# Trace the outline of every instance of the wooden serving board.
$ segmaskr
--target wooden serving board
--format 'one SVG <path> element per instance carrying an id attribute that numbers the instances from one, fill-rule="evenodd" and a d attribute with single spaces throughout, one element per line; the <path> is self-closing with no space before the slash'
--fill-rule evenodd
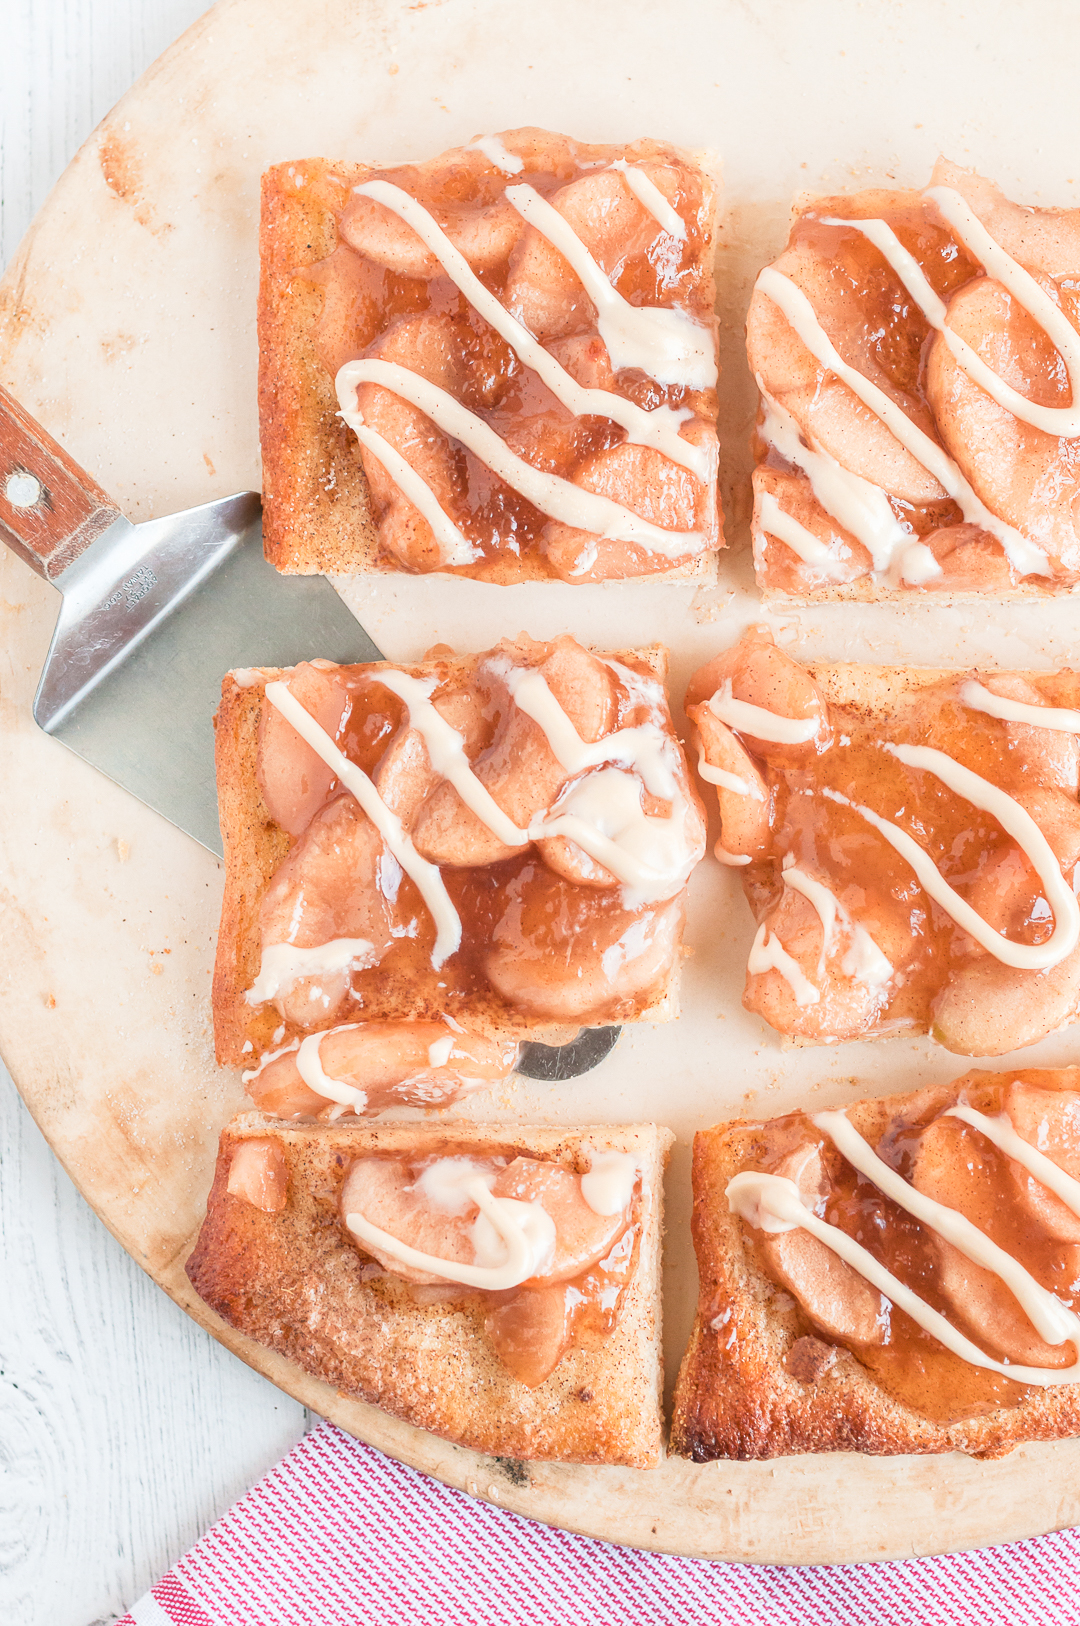
<path id="1" fill-rule="evenodd" d="M 938 149 L 980 167 L 1025 201 L 1075 203 L 1076 179 L 1064 137 L 1080 68 L 1080 36 L 1063 4 L 1041 7 L 1042 33 L 1012 5 L 980 5 L 976 54 L 970 10 L 957 3 L 791 5 L 784 0 L 683 0 L 673 9 L 638 0 L 548 0 L 542 11 L 508 0 L 221 0 L 121 101 L 61 179 L 0 286 L 0 378 L 138 520 L 258 484 L 254 311 L 258 177 L 269 163 L 313 155 L 386 161 L 424 157 L 481 133 L 532 122 L 603 142 L 651 134 L 722 152 L 730 185 L 720 264 L 724 357 L 722 432 L 731 541 L 718 588 L 638 586 L 496 588 L 458 581 L 369 578 L 342 585 L 347 600 L 391 659 L 415 659 L 436 640 L 475 650 L 524 628 L 539 638 L 567 630 L 599 646 L 663 640 L 673 648 L 673 688 L 752 620 L 767 619 L 805 657 L 1044 667 L 1080 660 L 1074 606 L 829 608 L 764 618 L 751 588 L 746 529 L 747 432 L 754 401 L 740 342 L 751 278 L 780 245 L 791 192 L 924 182 Z M 208 994 L 222 873 L 211 856 L 37 731 L 29 710 L 56 609 L 54 592 L 9 555 L 0 558 L 0 889 L 5 927 L 0 982 L 0 1048 L 35 1118 L 87 1199 L 134 1258 L 209 1332 L 282 1388 L 368 1442 L 438 1478 L 525 1514 L 612 1541 L 716 1558 L 803 1564 L 901 1557 L 995 1542 L 1080 1522 L 1080 1441 L 1021 1449 L 1006 1459 L 806 1457 L 759 1464 L 669 1462 L 654 1472 L 501 1463 L 455 1447 L 345 1398 L 223 1326 L 191 1293 L 181 1266 L 201 1218 L 220 1126 L 243 1099 L 238 1078 L 213 1064 Z M 820 1107 L 956 1076 L 965 1066 L 924 1039 L 786 1054 L 739 1002 L 751 924 L 734 875 L 709 861 L 694 875 L 682 1020 L 674 1027 L 631 1031 L 598 1071 L 557 1089 L 521 1082 L 474 1112 L 552 1122 L 664 1119 L 681 1137 L 671 1168 L 665 1296 L 670 1376 L 689 1332 L 696 1286 L 688 1229 L 689 1142 L 695 1128 L 729 1115 L 778 1113 L 809 1097 Z M 1023 1053 L 1026 1066 L 1080 1059 L 1076 1029 Z"/>

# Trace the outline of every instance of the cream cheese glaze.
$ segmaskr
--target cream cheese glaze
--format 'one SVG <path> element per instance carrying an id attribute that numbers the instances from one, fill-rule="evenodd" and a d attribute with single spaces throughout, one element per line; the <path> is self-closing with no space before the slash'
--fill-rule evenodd
<path id="1" fill-rule="evenodd" d="M 814 739 L 820 728 L 819 718 L 796 718 L 780 715 L 766 708 L 733 698 L 731 679 L 728 679 L 707 701 L 708 708 L 719 720 L 736 730 L 740 730 L 762 740 L 789 745 L 806 743 Z"/>
<path id="2" fill-rule="evenodd" d="M 624 159 L 620 159 L 607 166 L 623 175 L 629 188 L 646 209 L 668 234 L 679 241 L 686 241 L 686 224 L 661 190 L 641 168 L 630 164 Z"/>
<path id="3" fill-rule="evenodd" d="M 527 183 L 507 187 L 506 197 L 527 223 L 537 229 L 569 263 L 597 310 L 597 325 L 615 369 L 638 368 L 659 383 L 697 390 L 712 388 L 717 382 L 717 366 L 711 333 L 683 311 L 669 307 L 633 306 L 621 295 L 563 215 Z"/>
<path id="4" fill-rule="evenodd" d="M 959 691 L 961 701 L 969 708 L 1002 720 L 1020 722 L 1057 732 L 1080 734 L 1080 711 L 1066 708 L 1029 704 L 995 694 L 977 680 L 965 680 Z"/>
<path id="5" fill-rule="evenodd" d="M 263 946 L 259 975 L 244 997 L 248 1003 L 254 1005 L 270 1001 L 280 993 L 288 992 L 299 979 L 346 970 L 358 970 L 373 965 L 377 959 L 372 942 L 362 939 L 346 939 L 342 938 L 303 949 L 287 942 Z"/>

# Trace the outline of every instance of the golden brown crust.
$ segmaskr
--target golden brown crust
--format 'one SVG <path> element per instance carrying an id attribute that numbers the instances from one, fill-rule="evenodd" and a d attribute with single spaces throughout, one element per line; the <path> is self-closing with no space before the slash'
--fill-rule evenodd
<path id="1" fill-rule="evenodd" d="M 381 551 L 369 499 L 368 485 L 354 438 L 339 417 L 334 382 L 317 354 L 314 334 L 323 306 L 323 290 L 304 273 L 330 255 L 338 245 L 337 216 L 352 189 L 373 174 L 373 167 L 314 158 L 276 165 L 263 174 L 260 231 L 260 276 L 257 319 L 259 352 L 259 415 L 263 470 L 263 533 L 266 556 L 282 573 L 402 572 L 402 564 Z M 519 558 L 510 551 L 467 573 L 498 584 L 558 579 L 541 552 L 531 550 Z M 627 149 L 647 157 L 653 150 L 672 152 L 702 170 L 716 213 L 719 201 L 719 163 L 714 155 L 677 149 L 646 141 Z M 710 551 L 681 566 L 640 578 L 649 583 L 716 579 L 716 554 Z"/>
<path id="2" fill-rule="evenodd" d="M 729 1181 L 743 1169 L 760 1166 L 762 1126 L 736 1120 L 701 1132 L 694 1138 L 692 1230 L 699 1270 L 699 1301 L 692 1336 L 678 1376 L 672 1431 L 672 1449 L 699 1462 L 727 1458 L 750 1460 L 802 1452 L 849 1451 L 888 1455 L 960 1451 L 979 1457 L 997 1457 L 1028 1441 L 1066 1438 L 1080 1433 L 1080 1384 L 1033 1391 L 1014 1408 L 995 1410 L 946 1425 L 932 1422 L 888 1394 L 846 1348 L 837 1348 L 834 1362 L 802 1382 L 791 1372 L 791 1353 L 806 1331 L 795 1303 L 754 1262 L 744 1222 L 729 1212 L 724 1194 Z M 898 1094 L 844 1108 L 855 1127 L 871 1141 L 911 1096 Z M 1007 1076 L 1047 1087 L 1080 1089 L 1080 1068 L 1014 1071 Z M 1000 1076 L 974 1071 L 964 1076 L 967 1082 Z"/>
<path id="3" fill-rule="evenodd" d="M 672 1135 L 654 1125 L 594 1129 L 532 1128 L 446 1122 L 436 1132 L 415 1124 L 289 1127 L 254 1112 L 240 1115 L 223 1132 L 207 1216 L 185 1269 L 196 1291 L 233 1327 L 288 1356 L 318 1378 L 410 1422 L 474 1450 L 508 1457 L 653 1467 L 662 1455 L 659 1258 L 662 1217 L 662 1172 Z M 372 1274 L 358 1250 L 344 1237 L 336 1205 L 346 1166 L 357 1155 L 475 1147 L 502 1148 L 550 1159 L 583 1173 L 587 1141 L 638 1154 L 643 1170 L 639 1252 L 614 1331 L 595 1348 L 571 1350 L 542 1384 L 531 1390 L 511 1375 L 490 1349 L 483 1332 L 483 1307 L 474 1301 L 418 1303 L 396 1279 Z M 269 1138 L 282 1148 L 289 1165 L 288 1202 L 278 1213 L 265 1212 L 226 1191 L 231 1154 L 240 1140 Z"/>
<path id="4" fill-rule="evenodd" d="M 312 334 L 323 304 L 322 289 L 302 273 L 332 253 L 337 241 L 335 208 L 340 208 L 348 188 L 359 183 L 371 172 L 364 167 L 315 159 L 272 167 L 263 177 L 258 312 L 260 436 L 263 466 L 263 532 L 266 557 L 283 573 L 355 572 L 389 568 L 378 559 L 378 539 L 370 511 L 366 481 L 349 432 L 340 421 L 333 381 L 319 359 Z"/>
<path id="5" fill-rule="evenodd" d="M 257 780 L 258 724 L 265 684 L 288 675 L 287 669 L 259 668 L 223 679 L 221 704 L 215 717 L 215 749 L 225 880 L 212 992 L 216 1054 L 221 1066 L 242 1066 L 275 1048 L 280 1017 L 272 1006 L 251 1007 L 243 997 L 258 975 L 260 956 L 259 906 L 269 881 L 289 850 L 289 838 L 271 818 Z M 561 1044 L 578 1030 L 512 1009 L 492 991 L 471 996 L 467 1018 L 471 1031 L 495 1036 L 526 1030 L 537 1040 Z M 446 1007 L 410 981 L 386 982 L 379 988 L 379 1006 L 370 1003 L 350 1016 L 348 1009 L 339 1020 L 441 1020 Z M 483 656 L 447 656 L 419 663 L 394 663 L 394 669 L 419 677 L 469 678 Z M 678 1015 L 679 960 L 677 956 L 668 980 L 645 1006 L 620 1021 L 670 1021 Z M 667 673 L 667 650 L 656 644 L 640 650 L 619 652 L 612 658 L 644 664 L 663 683 Z"/>

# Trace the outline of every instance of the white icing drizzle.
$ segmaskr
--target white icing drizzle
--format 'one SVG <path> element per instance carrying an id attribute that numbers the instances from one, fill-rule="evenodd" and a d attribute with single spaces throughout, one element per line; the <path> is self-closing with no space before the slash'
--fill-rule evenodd
<path id="1" fill-rule="evenodd" d="M 729 677 L 707 702 L 708 707 L 718 719 L 735 730 L 769 742 L 790 745 L 810 742 L 817 734 L 821 725 L 821 717 L 802 719 L 785 717 L 758 706 L 734 699 L 732 692 L 732 684 Z"/>
<path id="2" fill-rule="evenodd" d="M 981 263 L 989 275 L 999 281 L 1045 332 L 1064 362 L 1071 388 L 1071 404 L 1067 407 L 1044 406 L 1030 401 L 1000 378 L 963 339 L 942 324 L 941 331 L 949 348 L 965 372 L 1001 405 L 1023 422 L 1056 436 L 1080 436 L 1080 335 L 1060 307 L 1031 274 L 1017 263 L 983 226 L 960 193 L 947 185 L 928 188 L 923 195 L 932 201 L 969 252 Z"/>
<path id="3" fill-rule="evenodd" d="M 761 801 L 765 799 L 762 792 L 758 786 L 736 774 L 714 766 L 706 760 L 703 747 L 699 746 L 698 771 L 701 778 L 708 782 L 733 793 L 749 797 L 754 800 Z"/>
<path id="4" fill-rule="evenodd" d="M 262 1004 L 288 992 L 302 978 L 367 968 L 378 962 L 372 942 L 364 939 L 342 938 L 331 940 L 319 945 L 303 948 L 288 942 L 263 946 L 259 974 L 253 985 L 244 995 L 245 1001 L 252 1005 Z"/>
<path id="5" fill-rule="evenodd" d="M 326 732 L 292 694 L 284 682 L 276 681 L 265 686 L 266 697 L 331 769 L 342 784 L 355 798 L 381 835 L 391 853 L 417 886 L 436 926 L 436 938 L 431 957 L 432 965 L 437 971 L 461 944 L 461 922 L 447 891 L 439 869 L 419 854 L 398 819 L 382 800 L 370 778 L 344 755 Z"/>
<path id="6" fill-rule="evenodd" d="M 685 222 L 664 194 L 644 171 L 622 159 L 612 161 L 608 168 L 622 173 L 629 188 L 643 206 L 670 236 L 681 242 L 685 242 L 687 235 Z"/>
<path id="7" fill-rule="evenodd" d="M 583 777 L 561 797 L 552 813 L 545 817 L 539 832 L 544 837 L 563 835 L 615 875 L 624 885 L 623 903 L 629 908 L 671 897 L 684 885 L 695 857 L 686 840 L 686 800 L 680 796 L 673 802 L 672 813 L 665 818 L 644 813 L 639 785 L 633 776 L 616 767 L 606 767 Z"/>
<path id="8" fill-rule="evenodd" d="M 607 348 L 614 369 L 638 368 L 661 384 L 698 390 L 712 388 L 718 380 L 712 333 L 681 309 L 632 306 L 619 292 L 565 218 L 530 186 L 520 184 L 507 187 L 505 196 L 521 216 L 547 239 L 568 262 L 596 308 L 598 330 Z"/>
<path id="9" fill-rule="evenodd" d="M 943 448 L 915 424 L 891 397 L 841 357 L 818 321 L 809 299 L 795 283 L 771 265 L 760 272 L 756 287 L 779 308 L 800 339 L 821 366 L 834 373 L 878 417 L 900 443 L 935 478 L 949 496 L 960 506 L 964 520 L 989 532 L 998 539 L 1011 563 L 1022 574 L 1049 575 L 1050 568 L 1045 551 L 990 511 Z"/>
<path id="10" fill-rule="evenodd" d="M 258 1065 L 251 1069 L 243 1071 L 241 1077 L 245 1085 L 258 1077 L 269 1064 L 283 1055 L 293 1053 L 299 1049 L 300 1040 L 295 1038 L 282 1047 L 262 1054 L 259 1058 Z M 274 1037 L 275 1041 L 282 1036 L 283 1028 L 276 1031 Z"/>
<path id="11" fill-rule="evenodd" d="M 947 1110 L 944 1115 L 958 1118 L 977 1129 L 1006 1155 L 1018 1162 L 1042 1184 L 1052 1191 L 1073 1213 L 1080 1217 L 1080 1182 L 1051 1160 L 1048 1156 L 1018 1134 L 1005 1111 L 992 1118 L 966 1105 L 962 1104 Z"/>
<path id="12" fill-rule="evenodd" d="M 664 406 L 648 411 L 615 392 L 581 386 L 484 284 L 427 209 L 403 189 L 385 181 L 371 181 L 353 189 L 357 194 L 370 197 L 397 215 L 415 231 L 465 297 L 511 347 L 522 362 L 536 373 L 562 404 L 577 416 L 604 416 L 621 425 L 632 443 L 652 447 L 695 474 L 704 483 L 711 478 L 711 449 L 695 446 L 680 436 L 679 427 L 691 414 L 689 409 Z"/>
<path id="13" fill-rule="evenodd" d="M 964 706 L 1002 720 L 1025 723 L 1052 731 L 1080 735 L 1080 711 L 1043 705 L 1028 704 L 997 695 L 976 680 L 972 679 L 964 682 L 959 691 L 959 697 Z"/>
<path id="14" fill-rule="evenodd" d="M 1080 1321 L 1055 1300 L 1062 1318 L 1068 1317 L 1069 1331 L 1063 1332 L 1056 1316 L 1054 1342 L 1073 1341 L 1079 1357 L 1072 1366 L 1061 1369 L 1033 1368 L 999 1362 L 988 1356 L 886 1268 L 869 1251 L 837 1227 L 818 1217 L 804 1201 L 795 1183 L 786 1177 L 746 1170 L 731 1179 L 725 1191 L 730 1209 L 754 1227 L 775 1234 L 802 1227 L 835 1253 L 931 1335 L 967 1363 L 1026 1384 L 1043 1387 L 1074 1383 L 1080 1378 Z"/>
<path id="15" fill-rule="evenodd" d="M 797 1006 L 801 1008 L 816 1004 L 820 1001 L 820 991 L 807 978 L 796 960 L 786 951 L 778 938 L 769 934 L 768 927 L 763 923 L 758 929 L 746 963 L 749 975 L 762 975 L 774 969 L 788 982 Z"/>
<path id="16" fill-rule="evenodd" d="M 525 846 L 531 838 L 528 831 L 517 826 L 505 813 L 473 771 L 465 750 L 463 736 L 451 726 L 432 703 L 430 697 L 439 685 L 437 678 L 419 679 L 393 669 L 383 668 L 370 676 L 404 701 L 408 709 L 410 726 L 421 733 L 433 771 L 451 783 L 463 801 L 501 841 L 511 846 Z"/>
<path id="17" fill-rule="evenodd" d="M 453 1034 L 449 1034 L 433 1042 L 428 1048 L 428 1061 L 431 1068 L 438 1069 L 446 1066 L 450 1058 L 454 1042 Z"/>
<path id="18" fill-rule="evenodd" d="M 838 563 L 835 547 L 823 542 L 798 520 L 783 509 L 773 493 L 765 491 L 758 495 L 758 516 L 761 527 L 785 543 L 804 562 L 835 576 Z"/>
<path id="19" fill-rule="evenodd" d="M 424 1166 L 414 1183 L 414 1188 L 422 1193 L 426 1201 L 440 1212 L 456 1217 L 464 1215 L 476 1204 L 466 1189 L 472 1180 L 479 1179 L 490 1192 L 497 1177 L 494 1167 L 465 1156 L 451 1156 L 436 1159 Z"/>
<path id="20" fill-rule="evenodd" d="M 589 1171 L 581 1176 L 580 1184 L 582 1197 L 590 1209 L 599 1216 L 609 1217 L 624 1211 L 630 1202 L 640 1173 L 638 1161 L 633 1154 L 608 1150 L 591 1153 Z"/>
<path id="21" fill-rule="evenodd" d="M 466 150 L 478 151 L 489 160 L 491 164 L 505 174 L 513 176 L 521 173 L 525 166 L 524 159 L 509 150 L 498 135 L 490 134 L 476 139 Z"/>
<path id="22" fill-rule="evenodd" d="M 405 367 L 374 357 L 345 362 L 335 378 L 341 417 L 353 429 L 366 428 L 357 403 L 358 387 L 365 382 L 375 383 L 402 397 L 431 419 L 443 431 L 466 446 L 497 475 L 547 517 L 601 537 L 631 541 L 648 553 L 675 559 L 701 551 L 705 540 L 703 533 L 664 530 L 616 502 L 533 466 L 517 455 L 487 423 L 444 390 Z M 437 500 L 425 485 L 431 501 Z"/>
<path id="23" fill-rule="evenodd" d="M 973 1263 L 994 1273 L 1008 1288 L 1040 1336 L 1050 1344 L 1072 1341 L 1079 1357 L 1072 1370 L 1074 1382 L 1080 1367 L 1080 1317 L 1070 1310 L 1021 1265 L 962 1214 L 920 1192 L 880 1159 L 842 1111 L 814 1113 L 811 1120 L 834 1144 L 846 1160 L 894 1202 L 955 1247 Z M 994 1368 L 1021 1381 L 1030 1381 L 1018 1373 L 1028 1370 L 1010 1364 L 994 1363 Z M 1045 1381 L 1052 1375 L 1045 1369 L 1038 1369 Z M 1052 1374 L 1057 1382 L 1064 1381 L 1059 1371 Z"/>
<path id="24" fill-rule="evenodd" d="M 608 763 L 618 765 L 583 779 L 530 829 L 534 839 L 562 833 L 634 890 L 624 901 L 630 906 L 671 896 L 685 883 L 696 857 L 686 838 L 686 821 L 689 810 L 678 753 L 669 735 L 655 720 L 662 703 L 661 686 L 615 661 L 607 663 L 637 702 L 647 705 L 654 716 L 643 724 L 614 731 L 593 743 L 584 742 L 538 669 L 513 667 L 492 661 L 490 666 L 502 675 L 517 706 L 541 728 L 556 759 L 571 778 Z M 644 814 L 636 774 L 651 794 L 671 804 L 671 814 L 664 818 Z"/>
<path id="25" fill-rule="evenodd" d="M 740 867 L 749 864 L 752 860 L 750 855 L 730 853 L 718 843 L 714 849 L 714 854 L 720 863 L 728 867 Z"/>
<path id="26" fill-rule="evenodd" d="M 868 549 L 876 574 L 889 575 L 895 560 L 913 541 L 911 533 L 901 524 L 882 489 L 845 468 L 813 439 L 789 410 L 769 396 L 759 375 L 756 379 L 766 412 L 760 434 L 784 459 L 808 476 L 814 496 L 826 512 Z"/>
<path id="27" fill-rule="evenodd" d="M 358 407 L 351 413 L 346 412 L 339 393 L 341 414 L 359 441 L 383 466 L 408 499 L 428 523 L 441 549 L 441 562 L 454 566 L 465 566 L 481 558 L 481 550 L 471 543 L 442 507 L 432 490 L 412 466 L 391 443 L 365 423 Z"/>
<path id="28" fill-rule="evenodd" d="M 471 1265 L 444 1260 L 411 1247 L 356 1213 L 345 1214 L 345 1224 L 361 1241 L 408 1265 L 450 1281 L 491 1291 L 504 1291 L 517 1286 L 545 1269 L 554 1254 L 555 1230 L 553 1221 L 540 1204 L 495 1197 L 490 1193 L 491 1178 L 480 1173 L 461 1180 L 461 1193 L 481 1210 L 473 1226 L 473 1244 L 478 1263 Z"/>
<path id="29" fill-rule="evenodd" d="M 783 882 L 806 897 L 817 913 L 822 926 L 823 936 L 817 975 L 824 976 L 826 959 L 832 947 L 838 925 L 852 940 L 841 961 L 841 968 L 845 975 L 874 988 L 885 986 L 894 973 L 894 968 L 863 926 L 854 923 L 847 910 L 824 883 L 805 873 L 786 860 L 782 875 Z"/>
<path id="30" fill-rule="evenodd" d="M 975 806 L 990 814 L 1020 846 L 1042 883 L 1056 924 L 1050 938 L 1040 945 L 1018 944 L 999 934 L 949 885 L 932 859 L 904 829 L 828 787 L 821 794 L 852 809 L 878 830 L 911 866 L 924 890 L 970 935 L 1002 963 L 1018 969 L 1038 971 L 1057 965 L 1075 948 L 1080 936 L 1080 907 L 1045 836 L 1031 815 L 1008 794 L 934 747 L 885 744 L 881 747 L 910 767 L 926 770 Z"/>
<path id="31" fill-rule="evenodd" d="M 297 1069 L 304 1083 L 315 1093 L 358 1113 L 362 1112 L 367 1102 L 367 1095 L 364 1090 L 330 1077 L 324 1070 L 321 1059 L 321 1042 L 332 1033 L 344 1031 L 355 1024 L 309 1035 L 300 1044 L 296 1057 Z"/>
<path id="32" fill-rule="evenodd" d="M 570 777 L 605 764 L 620 764 L 589 775 L 564 794 L 555 806 L 534 818 L 526 830 L 516 825 L 498 805 L 469 765 L 462 737 L 442 718 L 429 698 L 438 683 L 383 669 L 376 679 L 407 702 L 410 724 L 422 734 L 434 771 L 450 781 L 462 799 L 490 830 L 510 846 L 562 835 L 572 840 L 632 890 L 624 899 L 629 907 L 669 897 L 683 885 L 695 860 L 684 831 L 688 806 L 676 772 L 678 759 L 667 733 L 654 722 L 616 731 L 591 744 L 583 741 L 538 669 L 513 667 L 509 661 L 497 657 L 488 664 L 504 680 L 514 702 L 542 728 L 553 752 Z M 644 814 L 637 774 L 651 793 L 673 804 L 667 819 Z M 655 710 L 656 698 L 639 675 L 618 666 L 623 681 L 640 689 Z"/>

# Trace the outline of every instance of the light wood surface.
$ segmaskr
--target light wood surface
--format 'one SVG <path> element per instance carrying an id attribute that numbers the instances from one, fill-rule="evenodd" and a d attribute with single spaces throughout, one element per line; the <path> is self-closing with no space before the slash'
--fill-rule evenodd
<path id="1" fill-rule="evenodd" d="M 1069 158 L 1032 139 L 1022 107 L 1068 108 L 1080 58 L 1076 30 L 1053 30 L 1041 50 L 1013 7 L 986 4 L 978 74 L 956 72 L 971 56 L 970 25 L 960 5 L 798 7 L 682 0 L 676 28 L 658 27 L 654 6 L 552 0 L 525 43 L 496 0 L 458 0 L 419 9 L 391 0 L 224 0 L 117 107 L 65 176 L 0 287 L 0 376 L 137 519 L 256 483 L 253 305 L 256 180 L 266 164 L 319 151 L 348 159 L 423 156 L 483 131 L 532 120 L 601 140 L 652 132 L 724 153 L 730 194 L 721 265 L 725 376 L 722 429 L 736 548 L 719 590 L 537 587 L 511 591 L 459 582 L 358 580 L 343 591 L 391 658 L 415 658 L 436 639 L 476 649 L 523 625 L 542 638 L 562 629 L 611 646 L 660 638 L 674 646 L 673 686 L 762 612 L 749 588 L 745 527 L 746 426 L 751 394 L 739 337 L 751 277 L 777 247 L 792 190 L 924 179 L 939 146 L 982 166 L 1022 198 L 1068 203 L 1076 191 Z M 51 619 L 50 589 L 13 558 L 0 564 L 5 641 L 0 871 L 13 950 L 0 991 L 0 1038 L 19 1086 L 52 1145 L 116 1236 L 189 1312 L 293 1395 L 391 1453 L 502 1505 L 614 1540 L 718 1557 L 801 1563 L 937 1552 L 1051 1528 L 1080 1519 L 1080 1444 L 1028 1448 L 1001 1462 L 833 1457 L 750 1465 L 669 1463 L 653 1474 L 536 1466 L 518 1487 L 490 1461 L 450 1447 L 337 1396 L 216 1325 L 189 1293 L 180 1267 L 206 1195 L 217 1128 L 240 1096 L 236 1080 L 213 1067 L 206 997 L 221 875 L 209 856 L 35 731 L 28 710 Z M 669 1183 L 668 1356 L 673 1367 L 688 1327 L 695 1283 L 686 1225 L 688 1142 L 694 1126 L 734 1113 L 780 1112 L 811 1093 L 819 1106 L 954 1076 L 964 1065 L 922 1040 L 788 1054 L 738 1005 L 751 925 L 733 876 L 709 862 L 694 877 L 684 1015 L 677 1028 L 635 1030 L 588 1080 L 549 1091 L 527 1085 L 477 1110 L 567 1122 L 663 1117 L 681 1136 Z M 770 617 L 783 639 L 805 656 L 1044 666 L 1078 660 L 1073 605 L 1013 607 L 1005 624 L 990 606 L 927 612 L 887 606 Z M 1076 1060 L 1075 1031 L 1024 1052 L 1027 1066 Z"/>
<path id="2" fill-rule="evenodd" d="M 96 1626 L 122 1614 L 250 1484 L 293 1444 L 304 1430 L 305 1410 L 235 1359 L 188 1320 L 109 1234 L 51 1153 L 0 1062 L 0 1545 L 0 1618 L 6 1626 Z M 0 266 L 7 265 L 54 182 L 91 130 L 150 63 L 205 9 L 200 0 L 48 0 L 4 8 L 0 57 Z M 7 955 L 6 902 L 0 904 L 0 952 Z"/>

